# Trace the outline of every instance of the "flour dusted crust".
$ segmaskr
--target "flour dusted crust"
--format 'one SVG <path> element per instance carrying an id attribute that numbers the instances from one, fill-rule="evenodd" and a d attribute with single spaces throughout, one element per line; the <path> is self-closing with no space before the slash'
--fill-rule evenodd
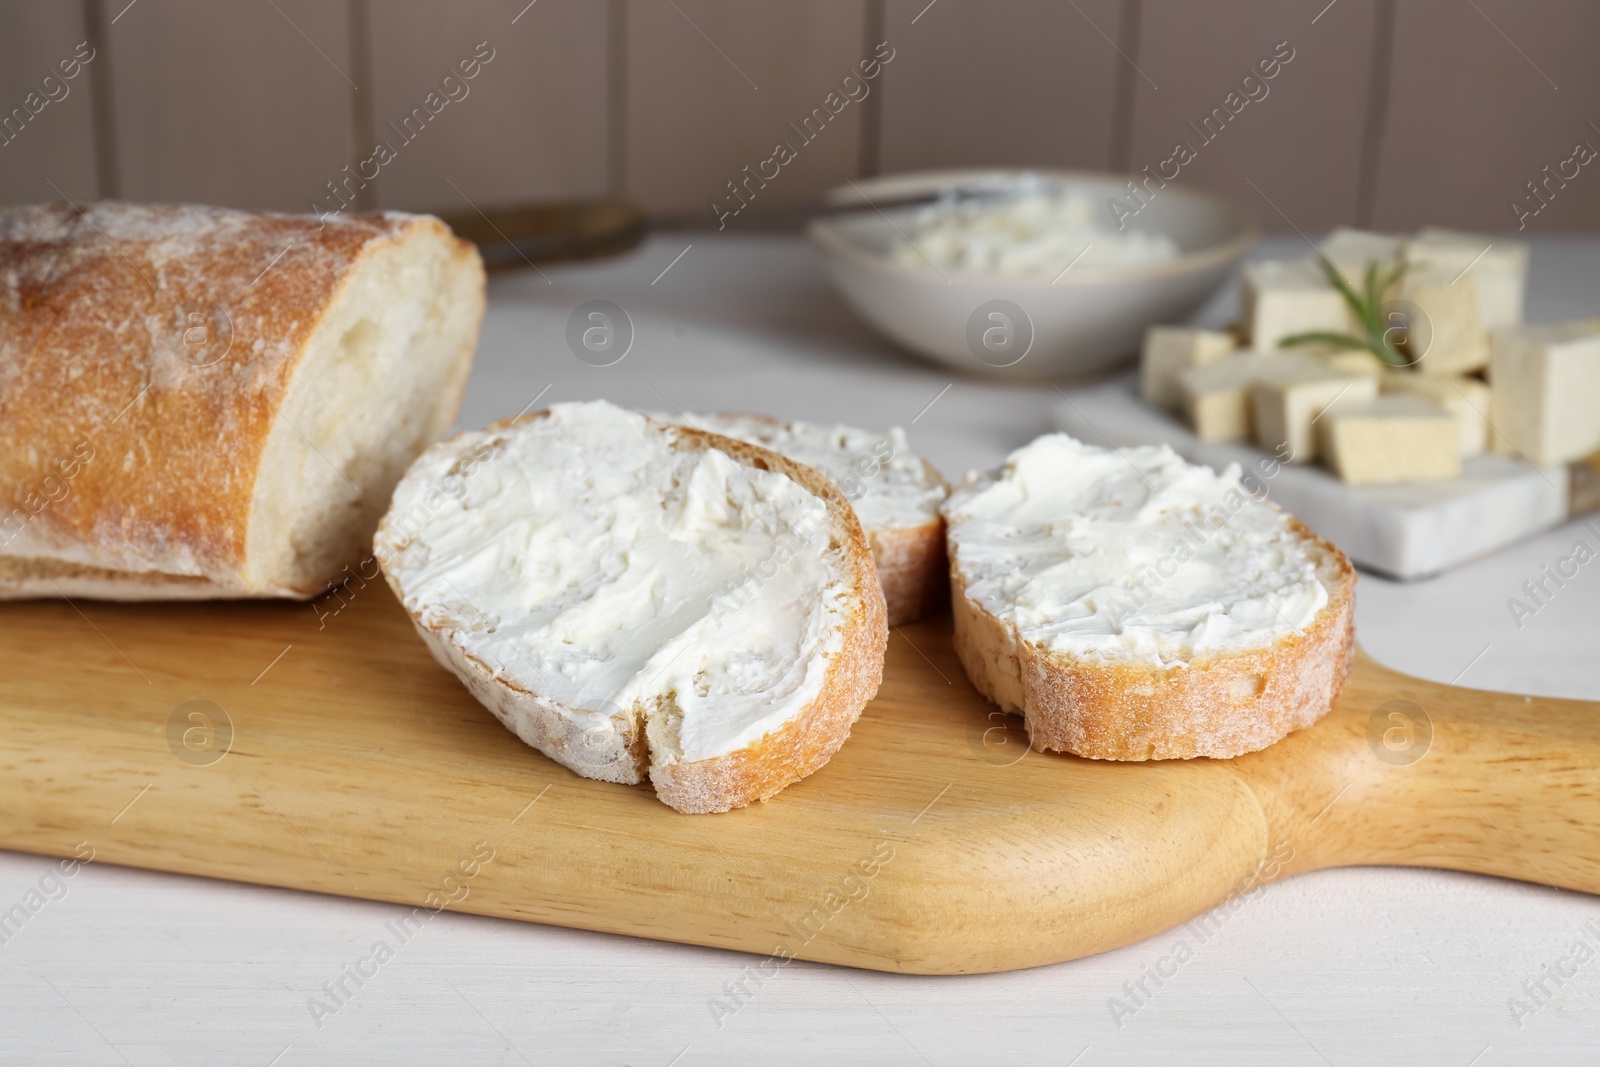
<path id="1" fill-rule="evenodd" d="M 483 309 L 483 273 L 477 252 L 434 218 L 393 213 L 312 218 L 194 206 L 96 203 L 79 210 L 58 203 L 0 211 L 0 599 L 55 595 L 142 599 L 315 595 L 364 550 L 389 494 L 409 460 L 450 426 L 461 398 Z"/>
<path id="2" fill-rule="evenodd" d="M 1201 656 L 1184 667 L 1163 668 L 1066 656 L 1019 639 L 1011 627 L 965 595 L 963 576 L 953 563 L 951 571 L 955 649 L 976 689 L 1003 709 L 1023 716 L 1034 748 L 1098 759 L 1129 761 L 1234 756 L 1261 749 L 1325 716 L 1349 675 L 1354 656 L 1353 613 L 1355 573 L 1344 554 L 1291 518 L 1288 525 L 1310 551 L 1329 599 L 1305 630 L 1283 634 L 1265 648 Z"/>
<path id="3" fill-rule="evenodd" d="M 927 522 L 914 525 L 888 526 L 863 525 L 887 607 L 887 620 L 890 627 L 906 624 L 943 610 L 949 602 L 944 520 L 935 507 Z M 689 415 L 688 424 L 715 432 L 731 430 L 739 421 L 778 431 L 797 425 L 763 415 L 744 413 L 721 413 L 714 415 Z M 948 494 L 948 483 L 936 468 L 921 458 L 917 459 L 927 483 Z M 730 434 L 771 450 L 774 443 L 758 439 L 758 434 Z"/>
<path id="4" fill-rule="evenodd" d="M 575 722 L 581 714 L 508 681 L 452 641 L 448 628 L 428 625 L 408 604 L 414 623 L 436 660 L 448 669 L 520 739 L 582 776 L 624 784 L 652 783 L 660 801 L 689 814 L 722 812 L 764 800 L 822 767 L 847 739 L 851 728 L 881 683 L 888 634 L 883 602 L 869 546 L 849 503 L 828 478 L 812 468 L 754 444 L 653 419 L 676 435 L 676 448 L 687 450 L 717 449 L 744 466 L 784 474 L 826 504 L 832 542 L 849 562 L 848 582 L 857 606 L 846 622 L 839 650 L 831 657 L 820 693 L 782 726 L 727 754 L 701 760 L 677 761 L 662 752 L 666 739 L 652 734 L 637 709 L 619 709 L 605 722 L 582 728 Z M 393 511 L 381 524 L 374 544 L 387 581 L 402 603 L 406 603 L 404 554 L 410 542 L 396 531 Z M 550 414 L 545 410 L 491 425 L 490 431 L 509 429 Z M 435 447 L 453 451 L 464 461 L 463 436 Z"/>
<path id="5" fill-rule="evenodd" d="M 863 593 L 862 610 L 849 620 L 845 630 L 843 651 L 832 662 L 821 693 L 796 718 L 747 747 L 721 757 L 652 767 L 649 775 L 661 800 L 686 813 L 720 812 L 768 798 L 824 765 L 841 747 L 862 710 L 881 685 L 888 630 L 880 597 Z M 870 560 L 862 555 L 859 581 L 864 590 L 872 578 Z"/>

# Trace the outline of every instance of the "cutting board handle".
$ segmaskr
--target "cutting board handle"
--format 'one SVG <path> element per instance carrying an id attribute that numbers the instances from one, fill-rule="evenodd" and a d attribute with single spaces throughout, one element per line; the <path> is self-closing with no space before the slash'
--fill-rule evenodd
<path id="1" fill-rule="evenodd" d="M 1286 841 L 1295 853 L 1289 870 L 1373 863 L 1428 866 L 1490 874 L 1600 894 L 1600 703 L 1487 692 L 1430 682 L 1392 671 L 1368 660 L 1354 675 L 1323 728 L 1299 733 L 1270 749 L 1236 761 L 1261 800 L 1268 819 L 1269 848 Z"/>

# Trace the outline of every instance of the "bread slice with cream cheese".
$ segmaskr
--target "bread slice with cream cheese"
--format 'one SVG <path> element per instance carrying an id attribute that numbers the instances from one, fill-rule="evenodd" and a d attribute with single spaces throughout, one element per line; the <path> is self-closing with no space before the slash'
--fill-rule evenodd
<path id="1" fill-rule="evenodd" d="M 661 800 L 684 813 L 719 812 L 765 799 L 821 767 L 840 746 L 881 680 L 888 629 L 869 549 L 853 510 L 838 489 L 818 471 L 758 446 L 596 403 L 568 404 L 457 436 L 423 454 L 402 481 L 376 538 L 376 553 L 389 582 L 433 653 L 518 737 L 583 776 L 621 783 L 651 782 Z"/>
<path id="2" fill-rule="evenodd" d="M 1164 445 L 1109 451 L 1054 433 L 1017 450 L 998 471 L 971 477 L 946 502 L 956 650 L 976 689 L 1003 709 L 1023 716 L 1034 748 L 1110 760 L 1229 757 L 1260 749 L 1326 715 L 1348 675 L 1353 656 L 1353 570 L 1343 554 L 1276 507 L 1246 490 L 1235 466 L 1220 473 L 1188 463 Z"/>
<path id="3" fill-rule="evenodd" d="M 760 415 L 694 413 L 683 419 L 690 426 L 756 444 L 818 469 L 834 481 L 855 509 L 871 549 L 886 602 L 889 625 L 900 625 L 943 610 L 948 602 L 948 589 L 944 523 L 938 508 L 949 493 L 948 484 L 936 469 L 912 452 L 904 431 L 895 426 L 882 435 L 849 426 L 780 421 Z"/>

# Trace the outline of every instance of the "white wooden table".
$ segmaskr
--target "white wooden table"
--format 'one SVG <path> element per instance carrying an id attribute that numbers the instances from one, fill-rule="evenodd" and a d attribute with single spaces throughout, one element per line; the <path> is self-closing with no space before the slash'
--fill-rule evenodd
<path id="1" fill-rule="evenodd" d="M 1600 899 L 1520 883 L 1431 871 L 1352 868 L 1275 883 L 1203 945 L 1181 930 L 1103 956 L 1025 972 L 966 978 L 900 977 L 794 962 L 719 1027 L 708 1006 L 751 960 L 734 953 L 444 913 L 428 925 L 332 1016 L 314 1022 L 307 1001 L 382 938 L 395 907 L 90 864 L 0 950 L 0 1064 L 628 1064 L 658 1067 L 707 1063 L 1092 1064 L 1132 1062 L 1398 1064 L 1594 1063 L 1600 1054 L 1600 959 L 1590 959 L 1559 986 L 1545 977 L 1594 919 L 1591 946 L 1600 949 Z M 602 397 L 645 408 L 733 409 L 871 425 L 910 424 L 911 442 L 949 475 L 987 465 L 1044 429 L 1055 389 L 961 380 L 888 349 L 834 298 L 809 250 L 793 237 L 659 236 L 624 260 L 497 279 L 462 425 L 476 425 L 545 402 Z M 1600 569 L 1588 568 L 1519 630 L 1505 605 L 1524 581 L 1590 533 L 1574 524 L 1428 583 L 1405 586 L 1363 576 L 1356 614 L 1364 646 L 1384 663 L 1428 678 L 1539 694 L 1600 699 Z M 1530 319 L 1593 314 L 1600 295 L 1600 240 L 1538 244 L 1535 248 Z M 637 335 L 625 359 L 604 369 L 578 362 L 564 342 L 568 314 L 587 299 L 610 299 L 628 311 Z M 1197 954 L 1137 1015 L 1115 1024 L 1107 1003 L 1184 936 Z M 0 852 L 0 911 L 19 901 L 53 865 L 41 857 Z M 1523 982 L 1544 978 L 1550 994 L 1533 1013 L 1514 1021 L 1508 999 L 1532 1001 Z M 1297 254 L 1298 240 L 1270 242 L 1262 251 Z M 1224 293 L 1205 316 L 1226 316 L 1232 296 Z"/>

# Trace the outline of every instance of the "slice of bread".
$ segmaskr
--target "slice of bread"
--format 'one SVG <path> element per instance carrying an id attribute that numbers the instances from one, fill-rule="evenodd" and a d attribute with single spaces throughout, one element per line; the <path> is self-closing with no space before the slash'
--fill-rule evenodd
<path id="1" fill-rule="evenodd" d="M 1020 449 L 995 473 L 970 477 L 947 501 L 956 652 L 977 690 L 1005 710 L 1023 716 L 1034 748 L 1110 760 L 1230 757 L 1265 747 L 1325 715 L 1348 676 L 1354 651 L 1352 618 L 1355 573 L 1344 555 L 1290 516 L 1245 490 L 1235 466 L 1220 474 L 1186 463 L 1165 445 L 1107 451 L 1055 433 Z"/>
<path id="2" fill-rule="evenodd" d="M 812 468 L 757 446 L 596 403 L 568 404 L 455 437 L 421 455 L 399 486 L 374 543 L 384 574 L 431 650 L 516 736 L 581 775 L 618 783 L 652 782 L 660 800 L 685 813 L 720 812 L 769 797 L 828 762 L 880 684 L 888 629 L 869 549 L 853 510 L 832 482 Z"/>
<path id="3" fill-rule="evenodd" d="M 0 212 L 0 473 L 0 599 L 59 595 L 127 599 L 318 596 L 366 551 L 395 485 L 415 457 L 450 428 L 464 390 L 484 306 L 484 271 L 476 250 L 433 217 L 392 213 L 316 218 L 186 205 L 106 203 L 76 209 L 57 203 Z"/>
<path id="4" fill-rule="evenodd" d="M 687 425 L 753 443 L 818 469 L 834 481 L 854 507 L 870 546 L 887 606 L 889 625 L 901 625 L 944 609 L 949 604 L 944 523 L 938 509 L 949 493 L 949 485 L 936 469 L 912 452 L 905 434 L 898 426 L 881 435 L 848 426 L 779 421 L 759 414 L 687 414 Z"/>

